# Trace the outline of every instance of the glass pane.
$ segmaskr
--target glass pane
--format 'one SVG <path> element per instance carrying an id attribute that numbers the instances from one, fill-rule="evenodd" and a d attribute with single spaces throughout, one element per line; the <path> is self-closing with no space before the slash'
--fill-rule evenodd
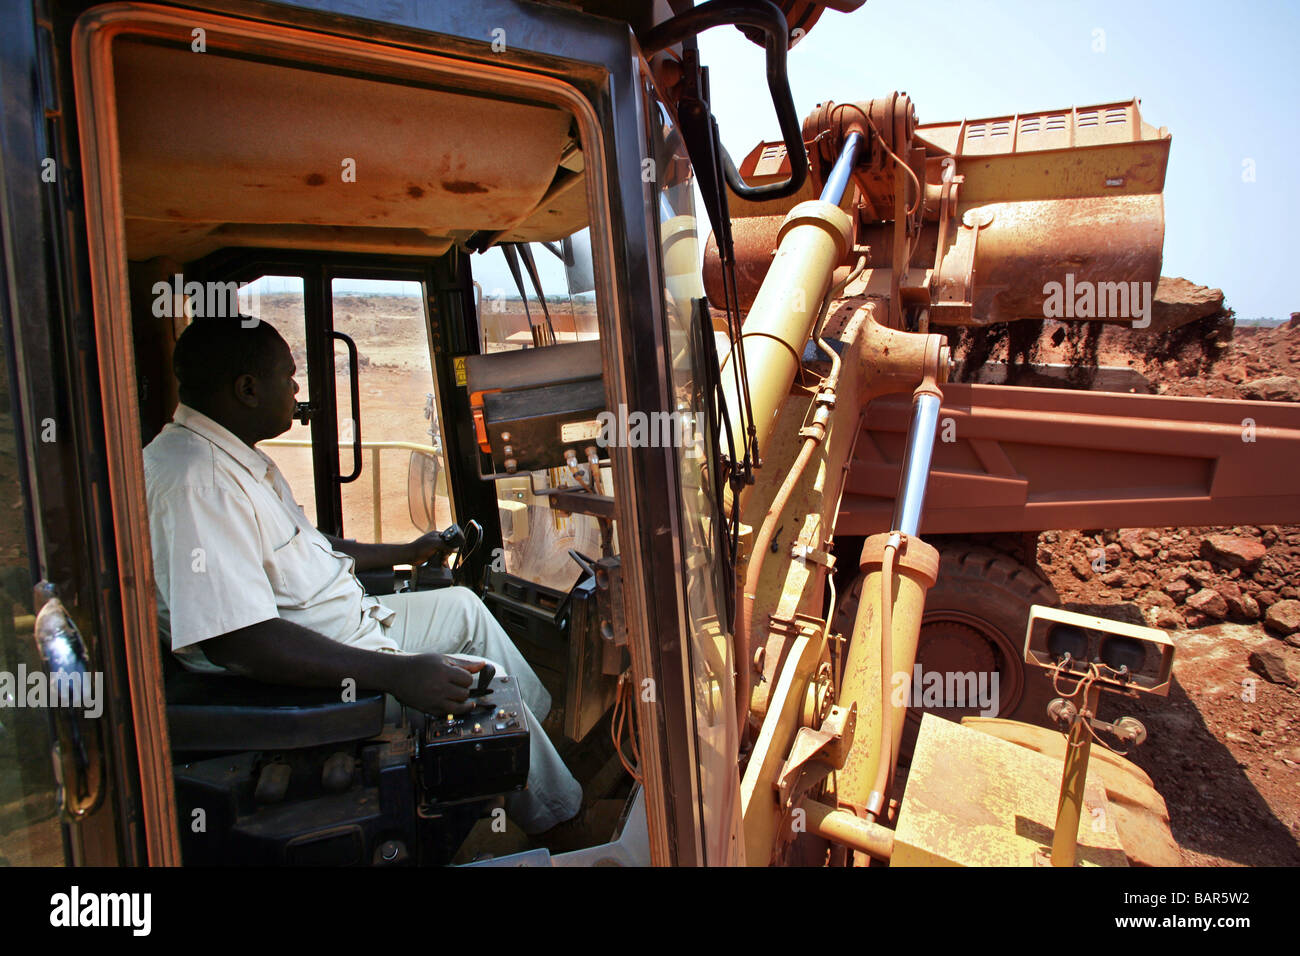
<path id="1" fill-rule="evenodd" d="M 295 276 L 264 276 L 240 289 L 241 311 L 267 322 L 276 328 L 289 346 L 297 367 L 296 378 L 300 388 L 298 401 L 311 401 L 307 376 L 306 320 L 303 278 Z M 310 427 L 295 420 L 288 431 L 274 439 L 260 442 L 257 447 L 274 460 L 288 482 L 298 503 L 312 521 L 317 521 L 317 514 Z"/>
<path id="2" fill-rule="evenodd" d="M 683 587 L 686 594 L 693 693 L 696 718 L 700 790 L 706 861 L 716 865 L 728 861 L 738 840 L 740 807 L 737 770 L 738 736 L 734 702 L 732 643 L 726 622 L 717 536 L 724 533 L 710 488 L 703 435 L 704 411 L 703 370 L 696 342 L 701 334 L 713 334 L 712 328 L 692 331 L 692 299 L 704 297 L 691 167 L 678 137 L 675 151 L 671 146 L 672 120 L 649 85 L 650 134 L 656 169 L 662 172 L 657 200 L 664 281 L 664 297 L 672 358 L 671 377 L 679 415 L 696 426 L 682 431 L 691 438 L 679 450 L 683 568 Z"/>
<path id="3" fill-rule="evenodd" d="M 594 290 L 570 292 L 564 263 L 551 249 L 560 250 L 559 244 L 527 243 L 535 264 L 545 300 L 544 310 L 522 261 L 517 260 L 527 297 L 521 296 L 502 248 L 498 246 L 474 257 L 473 272 L 485 353 L 531 347 L 536 344 L 533 328 L 552 330 L 557 343 L 599 339 Z M 589 248 L 589 230 L 585 229 L 574 237 L 580 247 Z"/>
<path id="4" fill-rule="evenodd" d="M 532 488 L 561 487 L 578 487 L 570 468 L 555 468 L 525 475 L 504 479 L 496 483 L 504 549 L 505 569 L 511 573 L 554 589 L 568 592 L 580 573 L 579 567 L 567 554 L 571 548 L 591 558 L 603 556 L 599 522 L 589 515 L 566 515 L 552 509 L 547 496 L 534 494 Z M 607 465 L 600 469 L 601 493 L 613 496 L 612 472 Z M 608 553 L 618 554 L 616 530 Z"/>
<path id="5" fill-rule="evenodd" d="M 564 262 L 551 249 L 561 250 L 560 244 L 533 243 L 527 244 L 537 270 L 546 304 L 545 312 L 522 261 L 518 259 L 527 297 L 521 296 L 502 248 L 494 247 L 474 257 L 473 266 L 484 353 L 532 348 L 553 338 L 556 344 L 599 339 L 599 329 L 594 290 L 570 292 Z M 553 510 L 546 495 L 534 494 L 534 489 L 578 486 L 572 470 L 564 466 L 496 482 L 507 572 L 554 589 L 568 591 L 580 570 L 567 554 L 570 548 L 594 559 L 602 556 L 599 521 L 587 515 L 565 515 Z M 613 496 L 612 472 L 607 466 L 600 468 L 601 493 Z M 574 237 L 584 246 L 588 229 Z M 617 553 L 616 534 L 609 553 Z"/>
<path id="6" fill-rule="evenodd" d="M 351 337 L 357 346 L 362 472 L 356 480 L 342 485 L 343 527 L 345 535 L 362 541 L 398 543 L 409 541 L 431 530 L 444 528 L 454 520 L 448 490 L 429 344 L 428 323 L 423 285 L 416 281 L 335 278 L 332 282 L 333 328 Z M 336 400 L 338 413 L 340 474 L 347 476 L 354 470 L 353 440 L 356 433 L 351 394 L 351 368 L 345 344 L 335 341 Z"/>
<path id="7" fill-rule="evenodd" d="M 50 729 L 46 710 L 25 707 L 17 698 L 26 687 L 21 675 L 42 673 L 42 665 L 33 639 L 32 568 L 27 547 L 24 516 L 26 507 L 19 476 L 24 463 L 17 446 L 4 350 L 4 337 L 0 335 L 0 512 L 7 516 L 0 524 L 0 668 L 13 692 L 0 692 L 0 865 L 61 866 L 65 860 L 51 752 Z"/>

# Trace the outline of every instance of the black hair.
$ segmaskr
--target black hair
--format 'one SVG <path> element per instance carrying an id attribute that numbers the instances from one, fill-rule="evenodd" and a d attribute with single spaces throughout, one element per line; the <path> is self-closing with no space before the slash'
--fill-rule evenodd
<path id="1" fill-rule="evenodd" d="M 186 404 L 203 403 L 244 373 L 264 377 L 272 373 L 278 353 L 277 343 L 284 345 L 284 340 L 271 324 L 246 315 L 236 317 L 195 319 L 182 333 L 176 343 L 173 355 L 173 368 L 179 384 L 179 399 Z"/>

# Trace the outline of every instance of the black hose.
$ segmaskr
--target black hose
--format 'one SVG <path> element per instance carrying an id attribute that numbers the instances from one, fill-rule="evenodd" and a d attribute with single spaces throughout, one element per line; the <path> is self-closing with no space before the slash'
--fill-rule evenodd
<path id="1" fill-rule="evenodd" d="M 786 181 L 760 186 L 750 186 L 744 182 L 729 155 L 723 150 L 724 175 L 729 187 L 741 198 L 752 201 L 772 200 L 792 196 L 802 188 L 808 175 L 808 161 L 802 137 L 802 127 L 795 108 L 788 80 L 786 59 L 789 40 L 787 22 L 781 10 L 769 0 L 711 0 L 655 26 L 640 39 L 643 54 L 647 57 L 716 26 L 725 25 L 746 26 L 762 30 L 767 38 L 765 44 L 767 82 L 791 167 L 791 175 Z"/>

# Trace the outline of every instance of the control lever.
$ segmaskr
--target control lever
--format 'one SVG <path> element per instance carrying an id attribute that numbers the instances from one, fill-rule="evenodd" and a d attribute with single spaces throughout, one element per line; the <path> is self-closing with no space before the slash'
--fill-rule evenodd
<path id="1" fill-rule="evenodd" d="M 439 552 L 429 559 L 427 563 L 431 565 L 442 566 L 451 554 L 464 548 L 466 540 L 464 532 L 458 525 L 454 523 L 438 534 L 441 543 Z"/>
<path id="2" fill-rule="evenodd" d="M 446 566 L 451 555 L 466 548 L 466 535 L 458 525 L 453 524 L 437 534 L 437 550 L 423 563 L 415 567 L 412 574 L 412 590 L 430 589 L 459 583 L 454 569 Z"/>
<path id="3" fill-rule="evenodd" d="M 494 665 L 490 663 L 485 663 L 483 667 L 478 673 L 478 680 L 475 686 L 470 692 L 470 696 L 475 697 L 481 697 L 491 693 L 491 689 L 490 685 L 496 673 L 496 669 Z"/>

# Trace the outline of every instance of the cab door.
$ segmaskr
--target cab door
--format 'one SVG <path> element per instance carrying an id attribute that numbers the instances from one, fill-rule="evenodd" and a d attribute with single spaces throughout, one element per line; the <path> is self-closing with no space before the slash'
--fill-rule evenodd
<path id="1" fill-rule="evenodd" d="M 133 864 L 171 862 L 166 835 L 149 846 L 144 830 L 163 813 L 157 789 L 145 800 L 127 663 L 121 649 L 122 611 L 115 588 L 117 556 L 109 514 L 103 411 L 95 368 L 89 287 L 80 283 L 85 252 L 78 155 L 69 145 L 66 117 L 75 115 L 68 78 L 46 19 L 39 27 L 31 5 L 11 4 L 0 37 L 0 167 L 0 247 L 5 251 L 0 276 L 0 579 L 0 865 Z M 90 707 L 61 707 L 48 675 L 73 660 L 100 689 Z M 49 661 L 38 644 L 38 629 L 76 653 L 63 664 Z"/>
<path id="2" fill-rule="evenodd" d="M 374 543 L 404 543 L 456 520 L 449 486 L 437 383 L 434 376 L 431 325 L 424 278 L 421 273 L 339 266 L 328 269 L 330 343 L 333 363 L 332 383 L 338 439 L 335 466 L 341 501 L 341 526 L 344 536 Z"/>

